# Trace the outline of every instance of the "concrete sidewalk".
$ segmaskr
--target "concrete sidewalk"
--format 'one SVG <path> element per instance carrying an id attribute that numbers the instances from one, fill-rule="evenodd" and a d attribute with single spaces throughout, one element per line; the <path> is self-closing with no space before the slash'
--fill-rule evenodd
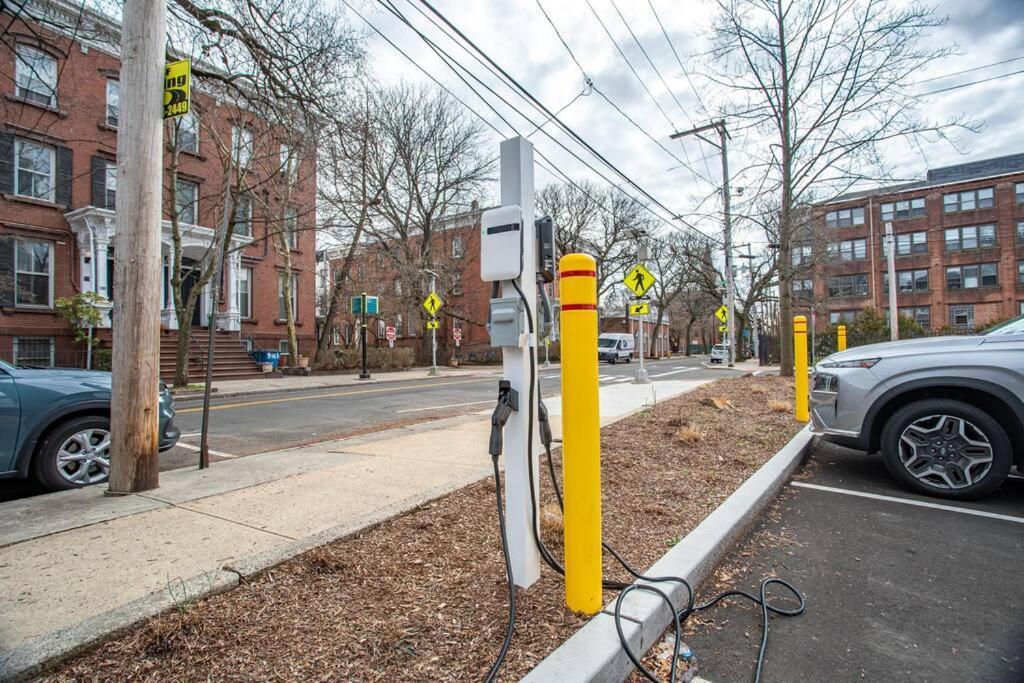
<path id="1" fill-rule="evenodd" d="M 496 376 L 502 374 L 501 366 L 474 366 L 461 368 L 438 367 L 438 375 L 429 375 L 430 368 L 420 367 L 398 371 L 371 371 L 370 379 L 360 379 L 357 373 L 347 374 L 328 374 L 290 375 L 240 380 L 217 381 L 213 383 L 213 398 L 219 398 L 274 393 L 279 393 L 358 385 L 362 386 L 403 381 L 461 377 Z M 178 390 L 174 392 L 174 401 L 180 403 L 203 400 L 202 383 L 189 384 L 200 389 Z"/>
<path id="2" fill-rule="evenodd" d="M 486 448 L 489 430 L 488 411 L 351 438 L 220 462 L 207 471 L 181 470 L 163 473 L 159 490 L 125 497 L 106 497 L 101 486 L 0 504 L 0 665 L 0 679 L 22 674 L 150 615 L 236 585 L 240 579 L 317 546 L 345 536 L 492 474 Z M 602 424 L 614 422 L 653 404 L 689 391 L 711 380 L 677 380 L 648 385 L 618 384 L 600 387 Z M 560 432 L 561 398 L 547 399 L 556 435 Z"/>

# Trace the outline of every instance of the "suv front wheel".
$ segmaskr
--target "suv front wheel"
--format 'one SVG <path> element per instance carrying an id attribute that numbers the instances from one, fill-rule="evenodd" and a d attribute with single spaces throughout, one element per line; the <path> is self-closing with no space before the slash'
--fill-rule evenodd
<path id="1" fill-rule="evenodd" d="M 926 399 L 909 404 L 895 412 L 885 425 L 881 435 L 881 450 L 886 467 L 895 478 L 909 487 L 925 494 L 955 499 L 969 499 L 986 495 L 1002 485 L 1008 475 L 1011 464 L 1011 447 L 1005 431 L 987 412 L 965 402 L 949 399 Z"/>
<path id="2" fill-rule="evenodd" d="M 33 473 L 40 484 L 51 490 L 78 488 L 107 481 L 109 474 L 110 440 L 110 419 L 103 416 L 86 416 L 71 419 L 59 424 L 49 432 L 39 445 L 33 460 Z"/>

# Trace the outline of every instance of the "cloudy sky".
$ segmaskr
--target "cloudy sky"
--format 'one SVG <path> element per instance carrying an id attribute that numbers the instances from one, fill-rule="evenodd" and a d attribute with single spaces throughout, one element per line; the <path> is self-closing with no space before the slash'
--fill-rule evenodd
<path id="1" fill-rule="evenodd" d="M 583 0 L 436 0 L 435 6 L 553 111 L 566 106 L 560 117 L 618 167 L 676 213 L 710 212 L 702 227 L 711 231 L 719 222 L 712 217 L 720 206 L 715 192 L 721 181 L 720 162 L 715 149 L 695 139 L 682 144 L 668 141 L 670 132 L 707 121 L 728 96 L 721 88 L 684 73 L 647 0 L 590 0 L 594 10 Z M 957 145 L 936 141 L 917 150 L 896 142 L 883 150 L 896 178 L 920 178 L 928 167 L 1024 151 L 1020 93 L 1024 90 L 1024 73 L 931 95 L 922 100 L 922 111 L 935 120 L 964 113 L 984 123 L 983 133 L 961 135 Z M 922 93 L 1024 70 L 1024 0 L 938 0 L 937 13 L 950 16 L 947 25 L 925 39 L 929 45 L 955 44 L 960 54 L 933 63 L 918 76 Z M 411 30 L 370 0 L 356 4 L 362 13 L 418 63 L 503 131 L 493 142 L 513 133 L 447 68 Z M 705 36 L 714 8 L 709 0 L 651 0 L 688 72 L 708 46 Z M 368 41 L 373 73 L 384 82 L 427 81 L 427 77 L 375 34 Z M 415 9 L 421 3 L 395 0 L 396 5 L 416 26 L 526 112 L 529 108 L 491 77 Z M 597 176 L 541 133 L 530 138 L 562 171 L 574 178 Z M 742 168 L 747 155 L 765 143 L 755 132 L 737 135 L 729 152 L 732 169 Z M 494 103 L 517 129 L 530 132 L 534 127 L 500 103 Z M 578 67 L 540 10 L 541 4 L 579 61 Z M 631 36 L 630 28 L 661 74 L 663 83 Z M 556 178 L 538 168 L 537 187 Z M 591 78 L 596 90 L 585 90 L 583 71 Z M 550 123 L 545 129 L 569 145 Z M 536 112 L 530 112 L 533 123 L 542 120 Z M 948 74 L 985 66 L 953 77 Z M 365 27 L 361 20 L 353 16 L 353 25 Z M 599 167 L 588 154 L 579 155 Z"/>

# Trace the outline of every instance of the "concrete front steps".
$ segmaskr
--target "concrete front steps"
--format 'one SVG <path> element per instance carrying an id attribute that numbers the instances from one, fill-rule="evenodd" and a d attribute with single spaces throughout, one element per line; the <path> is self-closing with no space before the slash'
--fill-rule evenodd
<path id="1" fill-rule="evenodd" d="M 229 380 L 258 378 L 263 376 L 257 363 L 253 361 L 243 346 L 238 333 L 216 331 L 214 340 L 213 380 Z M 188 354 L 189 358 L 189 382 L 201 382 L 205 380 L 205 365 L 207 356 L 209 339 L 208 332 L 204 329 L 192 328 Z M 162 331 L 160 342 L 160 378 L 167 383 L 173 382 L 175 366 L 177 338 L 177 331 Z"/>

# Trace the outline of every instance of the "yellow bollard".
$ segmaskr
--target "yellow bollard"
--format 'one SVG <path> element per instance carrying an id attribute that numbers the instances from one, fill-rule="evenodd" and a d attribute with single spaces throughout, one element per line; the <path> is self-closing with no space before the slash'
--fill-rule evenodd
<path id="1" fill-rule="evenodd" d="M 807 331 L 807 320 L 805 316 L 799 315 L 794 318 L 793 326 L 794 336 L 794 365 L 795 387 L 795 419 L 800 422 L 807 422 L 809 418 Z"/>
<path id="2" fill-rule="evenodd" d="M 559 269 L 561 310 L 560 317 L 561 341 L 564 516 L 564 542 L 566 603 L 570 610 L 595 615 L 602 608 L 602 576 L 599 403 L 598 390 L 596 260 L 586 254 L 567 254 L 560 259 Z"/>
<path id="3" fill-rule="evenodd" d="M 845 351 L 847 347 L 846 325 L 840 324 L 837 328 L 837 351 Z"/>

